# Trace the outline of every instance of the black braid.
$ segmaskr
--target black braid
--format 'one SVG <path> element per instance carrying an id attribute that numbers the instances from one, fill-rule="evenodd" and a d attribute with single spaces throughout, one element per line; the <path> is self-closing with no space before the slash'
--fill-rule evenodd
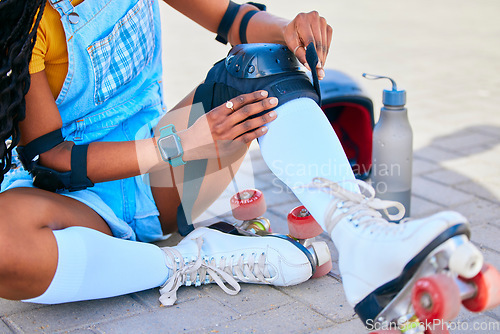
<path id="1" fill-rule="evenodd" d="M 2 172 L 0 174 L 0 184 L 3 180 L 4 176 L 11 168 L 12 150 L 19 143 L 20 137 L 19 122 L 25 119 L 25 97 L 30 85 L 30 78 L 28 67 L 36 37 L 36 32 L 45 7 L 46 0 L 0 0 L 0 156 Z M 11 145 L 6 145 L 6 140 L 12 138 Z"/>

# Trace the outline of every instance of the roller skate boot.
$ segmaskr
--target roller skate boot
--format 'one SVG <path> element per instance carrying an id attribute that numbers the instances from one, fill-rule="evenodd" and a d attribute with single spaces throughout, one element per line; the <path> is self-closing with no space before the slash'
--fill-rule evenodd
<path id="1" fill-rule="evenodd" d="M 494 307 L 500 303 L 500 275 L 492 266 L 484 265 L 482 255 L 469 240 L 470 233 L 469 224 L 463 216 L 455 212 L 442 212 L 423 219 L 405 220 L 398 224 L 390 223 L 381 216 L 380 209 L 392 220 L 399 220 L 404 214 L 404 208 L 400 203 L 376 199 L 374 189 L 364 182 L 356 180 L 361 193 L 350 192 L 337 183 L 317 177 L 310 186 L 326 192 L 333 197 L 325 217 L 325 226 L 339 252 L 339 267 L 347 299 L 368 329 L 386 329 L 393 333 L 447 333 L 445 326 L 435 327 L 437 319 L 443 323 L 456 317 L 460 307 L 460 300 L 469 310 L 478 311 Z M 387 208 L 396 207 L 400 211 L 394 215 L 389 214 Z"/>
<path id="2" fill-rule="evenodd" d="M 202 227 L 196 229 L 184 238 L 177 246 L 163 248 L 166 256 L 166 264 L 170 271 L 169 278 L 160 289 L 160 302 L 164 305 L 173 305 L 176 300 L 176 292 L 180 286 L 199 286 L 203 284 L 216 283 L 227 293 L 231 295 L 237 294 L 240 290 L 239 282 L 283 286 L 295 285 L 304 282 L 312 276 L 316 263 L 313 252 L 291 238 L 277 235 L 259 236 L 249 236 L 229 234 L 213 228 Z M 226 227 L 233 228 L 231 224 L 225 224 Z M 219 228 L 223 223 L 219 223 Z"/>

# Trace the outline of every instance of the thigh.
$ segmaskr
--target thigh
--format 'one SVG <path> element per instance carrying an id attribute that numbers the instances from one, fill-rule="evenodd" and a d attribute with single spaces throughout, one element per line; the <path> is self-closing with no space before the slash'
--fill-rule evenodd
<path id="1" fill-rule="evenodd" d="M 14 188 L 0 194 L 0 254 L 0 296 L 9 299 L 25 299 L 40 295 L 48 288 L 56 271 L 58 260 L 58 250 L 56 241 L 52 231 L 72 226 L 81 226 L 94 229 L 107 234 L 111 236 L 111 231 L 103 219 L 94 211 L 84 204 L 74 199 L 35 188 Z"/>
<path id="2" fill-rule="evenodd" d="M 0 194 L 0 211 L 4 217 L 8 217 L 13 220 L 12 224 L 23 228 L 30 229 L 50 228 L 52 230 L 62 229 L 72 226 L 79 226 L 91 228 L 104 233 L 111 235 L 111 232 L 106 222 L 96 212 L 80 201 L 56 193 L 50 192 L 36 188 L 21 187 L 8 190 Z"/>

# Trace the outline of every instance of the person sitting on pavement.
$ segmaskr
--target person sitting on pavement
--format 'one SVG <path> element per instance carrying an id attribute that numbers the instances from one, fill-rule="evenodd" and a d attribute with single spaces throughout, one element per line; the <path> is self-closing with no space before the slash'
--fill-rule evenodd
<path id="1" fill-rule="evenodd" d="M 286 239 L 236 236 L 205 228 L 192 229 L 191 222 L 211 205 L 231 181 L 233 173 L 216 173 L 222 170 L 237 171 L 251 142 L 258 138 L 263 158 L 274 173 L 296 192 L 297 197 L 332 238 L 340 254 L 339 264 L 347 300 L 362 313 L 378 294 L 377 289 L 403 275 L 406 264 L 419 255 L 436 238 L 454 227 L 468 224 L 463 216 L 449 211 L 403 224 L 390 224 L 377 212 L 395 206 L 402 211 L 400 203 L 382 201 L 360 194 L 371 186 L 356 180 L 338 139 L 318 104 L 313 85 L 303 83 L 303 71 L 279 67 L 278 76 L 249 73 L 231 77 L 229 63 L 235 53 L 213 67 L 204 83 L 166 114 L 162 98 L 159 2 L 139 0 L 82 1 L 4 0 L 0 3 L 2 52 L 0 73 L 3 179 L 1 196 L 0 243 L 3 254 L 0 261 L 0 297 L 39 303 L 59 303 L 110 297 L 162 286 L 161 303 L 173 305 L 178 286 L 216 282 L 228 293 L 237 293 L 240 282 L 286 285 L 302 283 L 312 275 L 311 263 L 304 251 Z M 312 69 L 320 80 L 334 31 L 317 12 L 301 13 L 290 21 L 271 15 L 256 3 L 238 5 L 230 1 L 165 0 L 167 4 L 219 36 L 217 40 L 235 45 L 251 43 L 280 43 L 277 54 L 291 54 L 310 70 L 306 49 L 315 48 L 319 61 Z M 176 247 L 160 248 L 151 243 L 180 228 L 188 234 Z M 8 172 L 16 145 L 24 167 Z M 316 174 L 298 173 L 302 166 L 330 166 L 334 169 L 315 168 Z M 264 51 L 241 48 L 242 52 L 257 52 L 260 57 L 267 57 Z M 287 166 L 286 171 L 276 168 L 276 160 Z M 232 286 L 232 290 L 223 285 L 224 280 Z"/>

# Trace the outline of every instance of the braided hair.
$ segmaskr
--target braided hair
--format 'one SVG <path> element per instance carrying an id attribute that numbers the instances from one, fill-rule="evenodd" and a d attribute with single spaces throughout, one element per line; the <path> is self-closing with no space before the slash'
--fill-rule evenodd
<path id="1" fill-rule="evenodd" d="M 4 176 L 11 168 L 12 150 L 19 143 L 20 137 L 19 122 L 25 119 L 25 96 L 29 89 L 30 83 L 30 75 L 28 69 L 29 62 L 31 58 L 33 47 L 36 41 L 36 32 L 45 7 L 46 0 L 0 0 L 0 165 L 2 170 L 0 174 L 0 184 L 3 180 Z M 11 138 L 10 144 L 7 142 Z"/>

